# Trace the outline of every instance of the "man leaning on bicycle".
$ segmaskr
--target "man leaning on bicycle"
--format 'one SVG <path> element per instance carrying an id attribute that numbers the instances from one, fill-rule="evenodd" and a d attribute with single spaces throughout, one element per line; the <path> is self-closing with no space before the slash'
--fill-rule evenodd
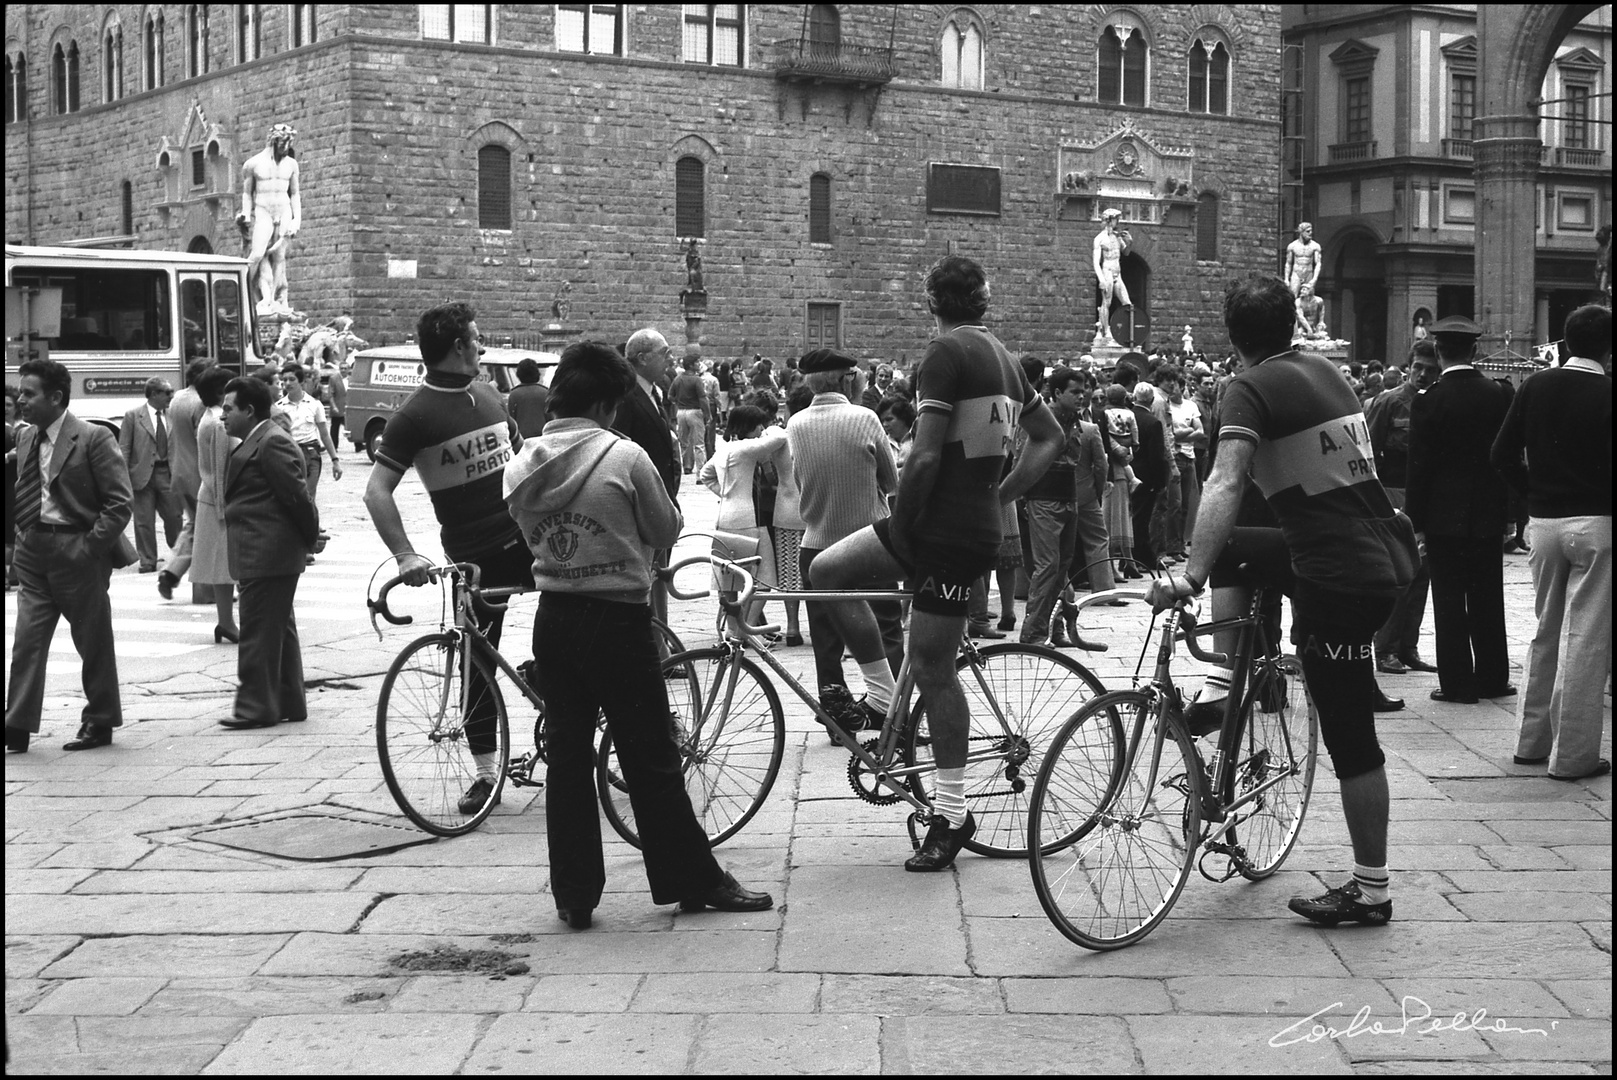
<path id="1" fill-rule="evenodd" d="M 976 828 L 964 798 L 970 716 L 954 663 L 965 626 L 971 584 L 995 564 L 1000 544 L 1000 507 L 1025 492 L 1052 462 L 1063 441 L 1061 429 L 1004 345 L 983 325 L 991 293 L 984 270 L 970 258 L 949 255 L 930 268 L 925 285 L 929 309 L 938 324 L 918 372 L 919 417 L 892 516 L 836 542 L 817 557 L 811 571 L 811 588 L 846 590 L 900 577 L 910 583 L 912 594 L 909 653 L 917 687 L 926 701 L 937 769 L 933 819 L 921 849 L 904 864 L 910 872 L 947 869 Z M 881 635 L 868 602 L 846 601 L 825 604 L 866 679 L 868 705 L 885 713 L 895 690 L 895 680 L 884 655 Z M 1027 447 L 1010 474 L 1001 478 L 1017 424 L 1028 433 Z"/>
<path id="2" fill-rule="evenodd" d="M 1394 509 L 1376 475 L 1365 418 L 1354 391 L 1329 360 L 1291 349 L 1294 301 L 1285 282 L 1256 274 L 1228 287 L 1224 314 L 1231 342 L 1244 367 L 1224 393 L 1215 463 L 1205 485 L 1186 570 L 1153 582 L 1148 597 L 1159 611 L 1212 585 L 1213 619 L 1237 616 L 1248 602 L 1247 588 L 1256 583 L 1278 586 L 1293 598 L 1293 634 L 1340 787 L 1356 863 L 1351 880 L 1315 899 L 1292 898 L 1289 909 L 1323 926 L 1346 921 L 1382 926 L 1392 917 L 1386 855 L 1389 809 L 1388 783 L 1373 719 L 1378 697 L 1372 638 L 1417 567 L 1416 541 L 1410 521 Z M 1186 718 L 1193 731 L 1222 717 L 1231 672 L 1215 669 Z M 1278 523 L 1278 528 L 1236 528 L 1249 473 Z M 1220 649 L 1233 657 L 1233 643 L 1220 641 Z"/>

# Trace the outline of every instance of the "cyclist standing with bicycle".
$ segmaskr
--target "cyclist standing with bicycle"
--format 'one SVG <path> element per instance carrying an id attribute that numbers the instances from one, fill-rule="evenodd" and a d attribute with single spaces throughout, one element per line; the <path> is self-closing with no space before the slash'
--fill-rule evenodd
<path id="1" fill-rule="evenodd" d="M 471 305 L 458 301 L 431 308 L 418 321 L 417 338 L 426 367 L 425 381 L 387 422 L 363 499 L 374 525 L 395 558 L 404 583 L 419 587 L 432 579 L 433 560 L 416 553 L 395 500 L 395 491 L 407 471 L 414 466 L 428 493 L 441 528 L 441 542 L 449 561 L 477 563 L 483 587 L 533 587 L 531 557 L 503 499 L 503 471 L 522 439 L 495 387 L 478 377 L 483 346 Z M 478 775 L 459 801 L 460 812 L 474 815 L 495 792 L 503 763 L 498 752 L 495 705 L 491 695 L 478 689 L 483 677 L 474 666 L 469 676 L 471 701 L 466 728 Z M 494 646 L 499 646 L 504 611 L 493 611 L 481 628 Z"/>
<path id="2" fill-rule="evenodd" d="M 654 903 L 679 903 L 684 910 L 760 911 L 772 907 L 770 895 L 745 889 L 718 865 L 686 792 L 681 755 L 670 731 L 670 709 L 651 620 L 650 594 L 656 550 L 673 547 L 683 520 L 645 449 L 610 430 L 620 404 L 636 386 L 633 368 L 606 342 L 584 341 L 566 348 L 551 383 L 551 415 L 540 438 L 528 441 L 503 476 L 505 497 L 534 560 L 534 577 L 543 594 L 534 627 L 534 652 L 546 660 L 536 671 L 536 686 L 545 703 L 548 729 L 546 804 L 551 883 L 559 917 L 575 930 L 588 928 L 606 882 L 594 781 L 596 719 L 603 711 L 629 792 Z"/>
<path id="3" fill-rule="evenodd" d="M 1412 581 L 1419 559 L 1411 524 L 1392 504 L 1376 475 L 1367 426 L 1355 392 L 1327 359 L 1290 348 L 1294 300 L 1284 281 L 1254 274 L 1227 289 L 1225 323 L 1244 369 L 1228 386 L 1223 399 L 1216 459 L 1203 494 L 1186 570 L 1152 582 L 1148 597 L 1159 612 L 1213 584 L 1212 615 L 1215 620 L 1237 615 L 1249 601 L 1242 569 L 1292 596 L 1293 635 L 1337 776 L 1356 862 L 1352 880 L 1316 899 L 1293 898 L 1289 909 L 1327 927 L 1344 921 L 1383 926 L 1391 917 L 1386 853 L 1389 811 L 1388 783 L 1375 728 L 1374 632 L 1384 623 L 1399 592 Z M 1214 670 L 1201 697 L 1185 714 L 1193 734 L 1216 730 L 1223 718 L 1230 672 Z M 1249 473 L 1280 524 L 1278 529 L 1239 528 L 1236 524 Z M 1217 647 L 1233 658 L 1236 643 L 1221 636 Z"/>
<path id="4" fill-rule="evenodd" d="M 907 871 L 946 870 L 976 827 L 964 797 L 970 716 L 954 662 L 965 628 L 972 583 L 996 565 L 1001 539 L 1001 506 L 1024 494 L 1049 467 L 1064 442 L 1061 428 L 1004 345 L 982 323 L 990 302 L 990 285 L 980 264 L 963 256 L 946 256 L 933 266 L 926 277 L 927 300 L 939 331 L 929 344 L 918 373 L 919 416 L 893 515 L 838 541 L 815 558 L 812 586 L 842 591 L 902 576 L 913 590 L 909 653 L 916 683 L 926 702 L 937 768 L 934 815 L 922 848 L 904 864 Z M 885 713 L 896 688 L 869 603 L 847 600 L 826 605 L 866 678 L 868 704 Z M 1028 435 L 1026 448 L 1009 475 L 1001 479 L 1018 423 Z"/>

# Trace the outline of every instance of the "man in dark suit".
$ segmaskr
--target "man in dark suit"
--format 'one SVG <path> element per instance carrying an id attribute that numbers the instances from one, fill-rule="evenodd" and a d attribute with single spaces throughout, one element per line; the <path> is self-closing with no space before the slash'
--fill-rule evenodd
<path id="1" fill-rule="evenodd" d="M 625 346 L 625 355 L 635 372 L 636 385 L 618 407 L 613 429 L 644 448 L 677 507 L 681 468 L 677 446 L 667 415 L 666 401 L 659 384 L 666 383 L 671 373 L 671 350 L 664 336 L 654 328 L 644 328 L 631 335 Z M 666 622 L 667 592 L 663 579 L 654 577 L 651 592 L 652 614 Z M 671 549 L 657 549 L 652 556 L 658 568 L 668 566 Z"/>
<path id="2" fill-rule="evenodd" d="M 146 380 L 145 403 L 125 413 L 119 435 L 119 444 L 128 468 L 133 494 L 133 514 L 136 544 L 141 574 L 157 571 L 156 518 L 160 515 L 163 521 L 166 545 L 172 549 L 179 537 L 183 521 L 183 500 L 174 482 L 171 461 L 171 423 L 166 413 L 173 396 L 173 387 L 160 376 Z"/>
<path id="3" fill-rule="evenodd" d="M 225 476 L 225 509 L 231 575 L 239 582 L 241 634 L 238 653 L 239 685 L 232 718 L 220 722 L 228 728 L 272 727 L 284 720 L 299 721 L 307 718 L 299 639 L 292 605 L 308 552 L 322 550 L 317 512 L 304 481 L 304 455 L 296 443 L 271 417 L 272 398 L 268 386 L 255 378 L 235 378 L 226 387 L 222 417 L 227 433 L 243 441 L 232 453 Z"/>
<path id="4" fill-rule="evenodd" d="M 1477 339 L 1483 331 L 1469 319 L 1449 316 L 1430 327 L 1443 371 L 1435 385 L 1417 395 L 1411 410 L 1405 510 L 1423 541 L 1430 567 L 1439 687 L 1430 693 L 1433 700 L 1474 704 L 1480 697 L 1503 697 L 1517 692 L 1510 684 L 1504 613 L 1501 538 L 1507 515 L 1507 488 L 1490 463 L 1490 452 L 1513 397 L 1509 388 L 1486 377 L 1473 366 Z"/>
<path id="5" fill-rule="evenodd" d="M 66 410 L 71 396 L 71 376 L 65 365 L 49 360 L 28 360 L 19 367 L 19 405 L 23 419 L 33 425 L 19 437 L 15 565 L 20 583 L 12 668 L 5 718 L 7 750 L 21 753 L 40 728 L 48 652 L 59 617 L 65 616 L 83 664 L 82 679 L 86 702 L 78 735 L 63 746 L 66 751 L 84 750 L 111 744 L 112 729 L 123 724 L 108 587 L 112 570 L 134 561 L 122 536 L 131 515 L 131 482 L 114 436 L 105 429 L 85 423 Z"/>

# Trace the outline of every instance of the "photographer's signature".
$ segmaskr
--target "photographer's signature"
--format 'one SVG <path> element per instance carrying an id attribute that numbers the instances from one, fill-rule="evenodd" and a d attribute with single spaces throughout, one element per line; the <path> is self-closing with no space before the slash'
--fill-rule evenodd
<path id="1" fill-rule="evenodd" d="M 1358 1010 L 1344 1029 L 1318 1020 L 1321 1016 L 1342 1008 L 1343 1002 L 1332 1003 L 1301 1019 L 1271 1037 L 1269 1046 L 1278 1048 L 1299 1043 L 1312 1043 L 1328 1039 L 1344 1039 L 1367 1035 L 1398 1036 L 1470 1031 L 1548 1036 L 1549 1032 L 1541 1028 L 1520 1028 L 1498 1018 L 1489 1019 L 1485 1008 L 1472 1013 L 1460 1012 L 1450 1016 L 1433 1016 L 1431 1007 L 1419 997 L 1407 995 L 1402 998 L 1399 1020 L 1388 1023 L 1370 1019 L 1371 1007 L 1367 1005 Z"/>

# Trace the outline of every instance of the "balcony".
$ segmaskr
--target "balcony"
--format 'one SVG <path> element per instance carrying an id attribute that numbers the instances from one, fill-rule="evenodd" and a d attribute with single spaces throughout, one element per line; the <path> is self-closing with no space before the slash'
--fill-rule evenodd
<path id="1" fill-rule="evenodd" d="M 883 47 L 809 41 L 804 38 L 774 42 L 768 48 L 768 64 L 779 80 L 843 84 L 859 86 L 881 86 L 894 78 L 894 49 Z"/>
<path id="2" fill-rule="evenodd" d="M 1554 151 L 1554 161 L 1556 165 L 1565 167 L 1598 168 L 1603 167 L 1604 152 L 1599 149 L 1556 147 Z"/>
<path id="3" fill-rule="evenodd" d="M 1445 138 L 1442 141 L 1442 153 L 1445 158 L 1454 159 L 1473 160 L 1473 144 L 1471 139 Z"/>
<path id="4" fill-rule="evenodd" d="M 1332 164 L 1361 161 L 1373 159 L 1377 156 L 1377 141 L 1367 141 L 1333 144 L 1329 146 L 1329 162 Z"/>

